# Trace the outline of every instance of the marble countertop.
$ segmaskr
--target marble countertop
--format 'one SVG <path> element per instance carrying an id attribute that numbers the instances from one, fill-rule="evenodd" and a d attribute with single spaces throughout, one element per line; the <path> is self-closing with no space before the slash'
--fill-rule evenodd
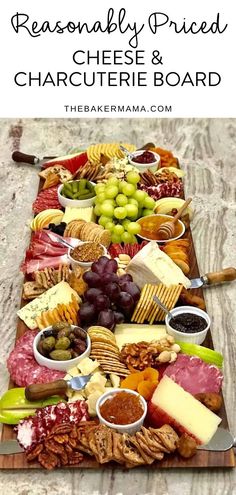
<path id="1" fill-rule="evenodd" d="M 0 307 L 1 311 L 0 330 L 0 395 L 6 390 L 9 378 L 6 369 L 6 359 L 14 343 L 16 323 L 16 312 L 20 303 L 22 279 L 19 268 L 29 241 L 29 223 L 32 217 L 31 205 L 36 196 L 38 185 L 37 170 L 31 166 L 14 164 L 11 159 L 12 150 L 18 149 L 42 157 L 46 155 L 60 155 L 72 147 L 93 142 L 125 141 L 139 145 L 150 140 L 172 151 L 179 157 L 182 167 L 186 172 L 185 191 L 188 196 L 192 196 L 195 215 L 192 225 L 193 236 L 201 274 L 224 267 L 236 265 L 236 119 L 22 119 L 0 119 L 0 126 L 0 240 Z M 236 495 L 236 470 L 219 469 L 187 470 L 155 470 L 147 469 L 126 471 L 118 470 L 58 470 L 53 472 L 35 471 L 2 471 L 0 475 L 0 491 L 6 495 L 16 494 L 21 495 L 110 495 L 127 494 L 138 495 L 199 495 L 200 491 L 202 495 Z M 224 354 L 225 363 L 224 397 L 231 431 L 236 435 L 236 347 L 235 343 L 236 327 L 235 283 L 205 290 L 207 308 L 212 320 L 212 334 L 215 347 Z"/>

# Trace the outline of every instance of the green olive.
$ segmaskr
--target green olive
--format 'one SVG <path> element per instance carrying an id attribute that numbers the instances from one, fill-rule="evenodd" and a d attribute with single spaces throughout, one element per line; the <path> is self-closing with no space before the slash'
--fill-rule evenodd
<path id="1" fill-rule="evenodd" d="M 56 341 L 54 337 L 52 336 L 48 337 L 46 337 L 42 342 L 42 349 L 47 352 L 48 352 L 52 351 L 55 347 Z"/>
<path id="2" fill-rule="evenodd" d="M 69 338 L 67 337 L 62 337 L 58 339 L 55 344 L 55 349 L 59 349 L 60 351 L 60 349 L 65 350 L 69 348 L 71 343 Z"/>
<path id="3" fill-rule="evenodd" d="M 54 325 L 52 327 L 53 330 L 58 330 L 58 331 L 65 328 L 69 328 L 69 329 L 71 328 L 69 324 L 65 322 L 59 322 Z"/>
<path id="4" fill-rule="evenodd" d="M 60 330 L 59 330 L 58 334 L 58 338 L 67 337 L 69 337 L 71 333 L 71 328 L 69 327 L 65 327 L 63 328 Z"/>
<path id="5" fill-rule="evenodd" d="M 72 356 L 71 357 L 71 352 L 70 350 L 66 350 L 59 349 L 55 350 L 50 353 L 50 357 L 51 359 L 61 361 L 70 360 Z"/>

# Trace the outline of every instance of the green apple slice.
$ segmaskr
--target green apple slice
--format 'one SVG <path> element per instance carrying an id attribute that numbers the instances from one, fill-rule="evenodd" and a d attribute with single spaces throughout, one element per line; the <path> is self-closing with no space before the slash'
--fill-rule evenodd
<path id="1" fill-rule="evenodd" d="M 213 364 L 220 368 L 222 368 L 223 364 L 223 355 L 220 353 L 214 350 L 204 347 L 203 346 L 185 342 L 181 342 L 177 341 L 176 343 L 180 346 L 182 352 L 185 354 L 196 356 L 200 358 L 204 361 L 210 364 Z"/>

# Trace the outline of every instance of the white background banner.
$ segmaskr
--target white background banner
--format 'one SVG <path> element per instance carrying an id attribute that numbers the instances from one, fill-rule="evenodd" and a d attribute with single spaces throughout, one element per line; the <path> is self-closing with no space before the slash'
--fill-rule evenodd
<path id="1" fill-rule="evenodd" d="M 236 102 L 235 93 L 236 65 L 235 60 L 236 34 L 235 1 L 205 1 L 173 0 L 140 2 L 128 1 L 124 2 L 103 0 L 69 1 L 56 0 L 37 2 L 30 0 L 13 0 L 1 3 L 0 12 L 1 42 L 0 117 L 155 117 L 236 117 Z"/>

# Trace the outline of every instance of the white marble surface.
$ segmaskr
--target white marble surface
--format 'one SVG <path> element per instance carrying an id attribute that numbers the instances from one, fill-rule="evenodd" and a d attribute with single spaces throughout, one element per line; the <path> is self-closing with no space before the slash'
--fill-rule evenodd
<path id="1" fill-rule="evenodd" d="M 193 203 L 196 213 L 192 226 L 194 240 L 201 274 L 221 267 L 236 266 L 236 119 L 64 119 L 59 120 L 45 119 L 1 119 L 0 124 L 0 235 L 0 299 L 1 309 L 0 332 L 1 339 L 0 352 L 0 394 L 6 390 L 8 381 L 6 359 L 14 342 L 16 318 L 16 311 L 19 306 L 22 280 L 19 268 L 29 241 L 29 222 L 32 217 L 31 205 L 36 195 L 38 184 L 37 172 L 32 167 L 15 165 L 11 160 L 11 152 L 17 148 L 39 156 L 63 154 L 67 149 L 84 143 L 123 140 L 132 142 L 138 145 L 150 141 L 174 151 L 187 173 L 185 184 L 186 194 L 194 197 Z M 119 470 L 58 470 L 53 472 L 35 471 L 1 471 L 0 476 L 0 491 L 5 495 L 17 494 L 22 495 L 114 495 L 122 494 L 139 495 L 230 495 L 236 494 L 236 471 L 220 469 L 204 470 L 154 470 L 148 469 L 125 471 Z M 215 347 L 225 355 L 225 373 L 224 394 L 230 427 L 236 435 L 236 400 L 235 396 L 236 356 L 235 334 L 236 326 L 236 283 L 209 289 L 205 292 L 208 311 L 212 318 L 212 330 Z"/>

